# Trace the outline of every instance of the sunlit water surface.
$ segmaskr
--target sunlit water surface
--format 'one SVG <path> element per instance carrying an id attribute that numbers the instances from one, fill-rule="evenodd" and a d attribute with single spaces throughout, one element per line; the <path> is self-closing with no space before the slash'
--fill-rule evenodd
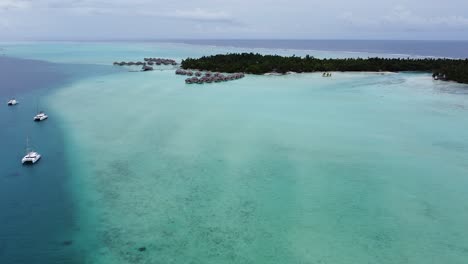
<path id="1" fill-rule="evenodd" d="M 174 75 L 173 68 L 166 67 L 153 72 L 132 72 L 122 71 L 75 80 L 45 95 L 43 99 L 63 135 L 64 156 L 68 180 L 66 187 L 75 207 L 73 217 L 76 226 L 66 237 L 74 242 L 66 250 L 74 250 L 73 258 L 88 263 L 273 263 L 465 263 L 468 258 L 468 132 L 468 86 L 433 81 L 428 74 L 406 73 L 335 73 L 332 78 L 322 78 L 320 74 L 296 74 L 284 76 L 251 76 L 232 82 L 201 85 L 185 85 L 183 77 Z M 27 49 L 23 46 L 6 48 L 4 52 L 59 62 L 109 64 L 116 60 L 140 60 L 144 57 L 181 58 L 228 51 L 218 47 L 158 44 L 62 44 L 59 50 L 43 44 L 34 49 Z M 70 53 L 74 46 L 78 47 L 79 53 Z M 43 159 L 42 163 L 55 163 L 50 159 Z"/>

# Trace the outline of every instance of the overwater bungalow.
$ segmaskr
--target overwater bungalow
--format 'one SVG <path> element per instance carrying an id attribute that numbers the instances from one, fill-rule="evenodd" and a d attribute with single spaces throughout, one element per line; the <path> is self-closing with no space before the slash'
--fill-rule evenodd
<path id="1" fill-rule="evenodd" d="M 124 66 L 139 65 L 139 66 L 148 64 L 149 65 L 177 65 L 177 63 L 175 60 L 171 59 L 153 58 L 148 58 L 148 57 L 143 59 L 143 62 L 116 62 L 118 61 L 113 62 L 113 65 L 120 66 Z"/>
<path id="2" fill-rule="evenodd" d="M 211 83 L 216 82 L 216 83 L 234 80 L 240 79 L 244 77 L 244 73 L 236 73 L 225 75 L 219 72 L 214 73 L 210 72 L 206 72 L 204 73 L 200 71 L 196 71 L 194 72 L 190 70 L 177 69 L 175 74 L 181 75 L 185 75 L 190 76 L 194 75 L 197 77 L 188 78 L 184 81 L 189 84 L 195 83 L 199 84 L 206 83 Z"/>
<path id="3" fill-rule="evenodd" d="M 142 71 L 153 71 L 154 70 L 153 67 L 144 65 L 142 68 Z"/>
<path id="4" fill-rule="evenodd" d="M 178 75 L 185 75 L 186 73 L 186 71 L 181 69 L 178 69 L 174 72 Z"/>
<path id="5" fill-rule="evenodd" d="M 198 83 L 199 81 L 200 80 L 196 77 L 191 77 L 193 78 L 188 78 L 184 81 L 188 84 Z"/>

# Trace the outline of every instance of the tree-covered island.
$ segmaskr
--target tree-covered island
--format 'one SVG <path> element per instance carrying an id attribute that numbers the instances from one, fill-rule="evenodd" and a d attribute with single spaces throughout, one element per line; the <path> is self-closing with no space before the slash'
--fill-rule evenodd
<path id="1" fill-rule="evenodd" d="M 300 73 L 307 72 L 327 72 L 331 71 L 350 72 L 386 72 L 384 71 L 395 72 L 412 71 L 433 73 L 433 77 L 444 80 L 449 80 L 468 84 L 468 59 L 460 60 L 462 59 L 423 58 L 419 59 L 405 58 L 373 58 L 319 59 L 308 55 L 304 57 L 293 56 L 287 57 L 276 55 L 265 55 L 250 53 L 234 53 L 220 55 L 206 56 L 196 59 L 192 58 L 188 58 L 182 61 L 181 66 L 184 69 L 196 69 L 217 72 L 224 72 L 228 73 L 241 72 L 252 74 L 263 74 L 273 72 L 279 73 L 296 72 Z"/>

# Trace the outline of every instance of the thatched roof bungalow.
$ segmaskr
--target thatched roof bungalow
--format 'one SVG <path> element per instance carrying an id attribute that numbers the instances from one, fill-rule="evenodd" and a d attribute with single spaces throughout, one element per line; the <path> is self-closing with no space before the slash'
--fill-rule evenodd
<path id="1" fill-rule="evenodd" d="M 142 71 L 153 71 L 154 70 L 153 67 L 149 66 L 146 66 L 146 65 L 142 67 Z"/>
<path id="2" fill-rule="evenodd" d="M 186 74 L 185 70 L 179 69 L 178 69 L 174 72 L 178 75 L 185 75 Z"/>

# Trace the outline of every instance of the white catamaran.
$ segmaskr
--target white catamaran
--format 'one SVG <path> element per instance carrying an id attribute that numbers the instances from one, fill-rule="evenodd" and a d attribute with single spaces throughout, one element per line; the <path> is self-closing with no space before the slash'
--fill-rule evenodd
<path id="1" fill-rule="evenodd" d="M 39 111 L 39 102 L 37 105 L 37 113 L 39 113 L 35 116 L 34 116 L 33 120 L 38 122 L 41 121 L 45 120 L 49 117 L 42 111 Z"/>
<path id="2" fill-rule="evenodd" d="M 40 111 L 34 118 L 34 121 L 42 121 L 48 118 L 48 117 L 44 112 Z"/>
<path id="3" fill-rule="evenodd" d="M 29 147 L 29 138 L 27 138 L 26 150 L 26 154 L 22 159 L 22 164 L 28 163 L 31 164 L 35 164 L 41 157 L 41 155 L 37 152 L 33 150 Z"/>

